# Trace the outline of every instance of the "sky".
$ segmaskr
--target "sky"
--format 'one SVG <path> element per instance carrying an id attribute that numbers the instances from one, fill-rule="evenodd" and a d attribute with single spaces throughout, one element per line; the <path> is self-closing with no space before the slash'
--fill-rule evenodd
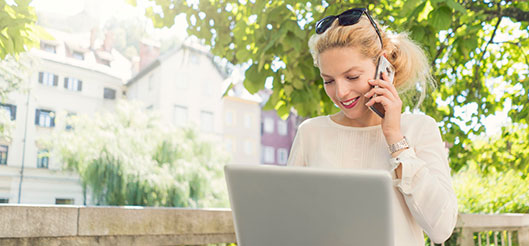
<path id="1" fill-rule="evenodd" d="M 138 6 L 135 7 L 131 5 L 127 4 L 125 0 L 98 0 L 104 4 L 104 7 L 100 8 L 99 12 L 101 20 L 101 26 L 109 19 L 113 17 L 120 19 L 126 19 L 135 17 L 147 19 L 144 15 L 144 10 L 146 7 L 151 5 L 145 0 L 138 0 L 137 2 Z M 37 11 L 42 11 L 53 14 L 64 15 L 74 15 L 82 11 L 85 4 L 85 0 L 37 0 L 33 0 L 32 4 Z M 156 38 L 163 39 L 175 34 L 177 34 L 177 38 L 182 39 L 186 38 L 186 33 L 187 23 L 183 14 L 176 17 L 174 26 L 169 31 L 169 28 L 158 29 L 150 25 L 146 31 L 152 36 Z M 86 0 L 86 1 L 99 1 L 97 0 Z"/>

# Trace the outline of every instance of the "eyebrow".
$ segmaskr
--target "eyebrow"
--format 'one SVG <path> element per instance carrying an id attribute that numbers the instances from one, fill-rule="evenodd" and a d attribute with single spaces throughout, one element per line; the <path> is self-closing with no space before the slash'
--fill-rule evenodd
<path id="1" fill-rule="evenodd" d="M 364 71 L 358 66 L 353 66 L 341 74 L 345 74 L 351 71 L 352 70 L 359 70 Z M 325 73 L 321 73 L 321 76 L 329 77 L 333 77 L 332 76 L 324 74 Z"/>

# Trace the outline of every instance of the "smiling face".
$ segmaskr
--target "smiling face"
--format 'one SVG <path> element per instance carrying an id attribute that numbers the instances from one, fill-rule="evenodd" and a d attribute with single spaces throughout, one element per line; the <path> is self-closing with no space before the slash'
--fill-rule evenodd
<path id="1" fill-rule="evenodd" d="M 371 88 L 367 81 L 374 78 L 376 67 L 372 59 L 362 55 L 359 49 L 354 47 L 341 47 L 339 48 L 332 48 L 324 51 L 319 55 L 318 62 L 321 75 L 324 81 L 324 87 L 327 94 L 330 98 L 342 111 L 335 116 L 334 120 L 343 125 L 354 126 L 368 126 L 380 124 L 380 118 L 369 110 L 365 105 L 369 99 L 364 96 Z"/>

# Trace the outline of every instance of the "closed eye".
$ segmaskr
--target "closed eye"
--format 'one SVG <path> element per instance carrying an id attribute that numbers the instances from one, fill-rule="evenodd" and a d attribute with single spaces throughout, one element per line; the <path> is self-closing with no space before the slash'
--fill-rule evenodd
<path id="1" fill-rule="evenodd" d="M 353 76 L 355 77 L 348 76 L 347 79 L 350 80 L 355 80 L 359 78 L 359 76 Z"/>
<path id="2" fill-rule="evenodd" d="M 331 83 L 335 80 L 331 80 L 327 81 L 322 82 L 326 85 Z"/>

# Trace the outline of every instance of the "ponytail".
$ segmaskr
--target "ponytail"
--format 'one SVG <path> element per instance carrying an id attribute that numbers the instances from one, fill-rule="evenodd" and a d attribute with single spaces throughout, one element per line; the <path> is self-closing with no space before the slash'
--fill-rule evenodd
<path id="1" fill-rule="evenodd" d="M 416 94 L 415 103 L 415 107 L 418 107 L 424 100 L 427 92 L 435 88 L 435 81 L 431 75 L 429 62 L 422 48 L 417 43 L 410 39 L 406 33 L 401 33 L 397 34 L 390 34 L 386 35 L 387 39 L 387 48 L 389 50 L 387 57 L 390 62 L 395 68 L 395 73 L 394 84 L 400 94 L 408 95 L 411 94 Z"/>

